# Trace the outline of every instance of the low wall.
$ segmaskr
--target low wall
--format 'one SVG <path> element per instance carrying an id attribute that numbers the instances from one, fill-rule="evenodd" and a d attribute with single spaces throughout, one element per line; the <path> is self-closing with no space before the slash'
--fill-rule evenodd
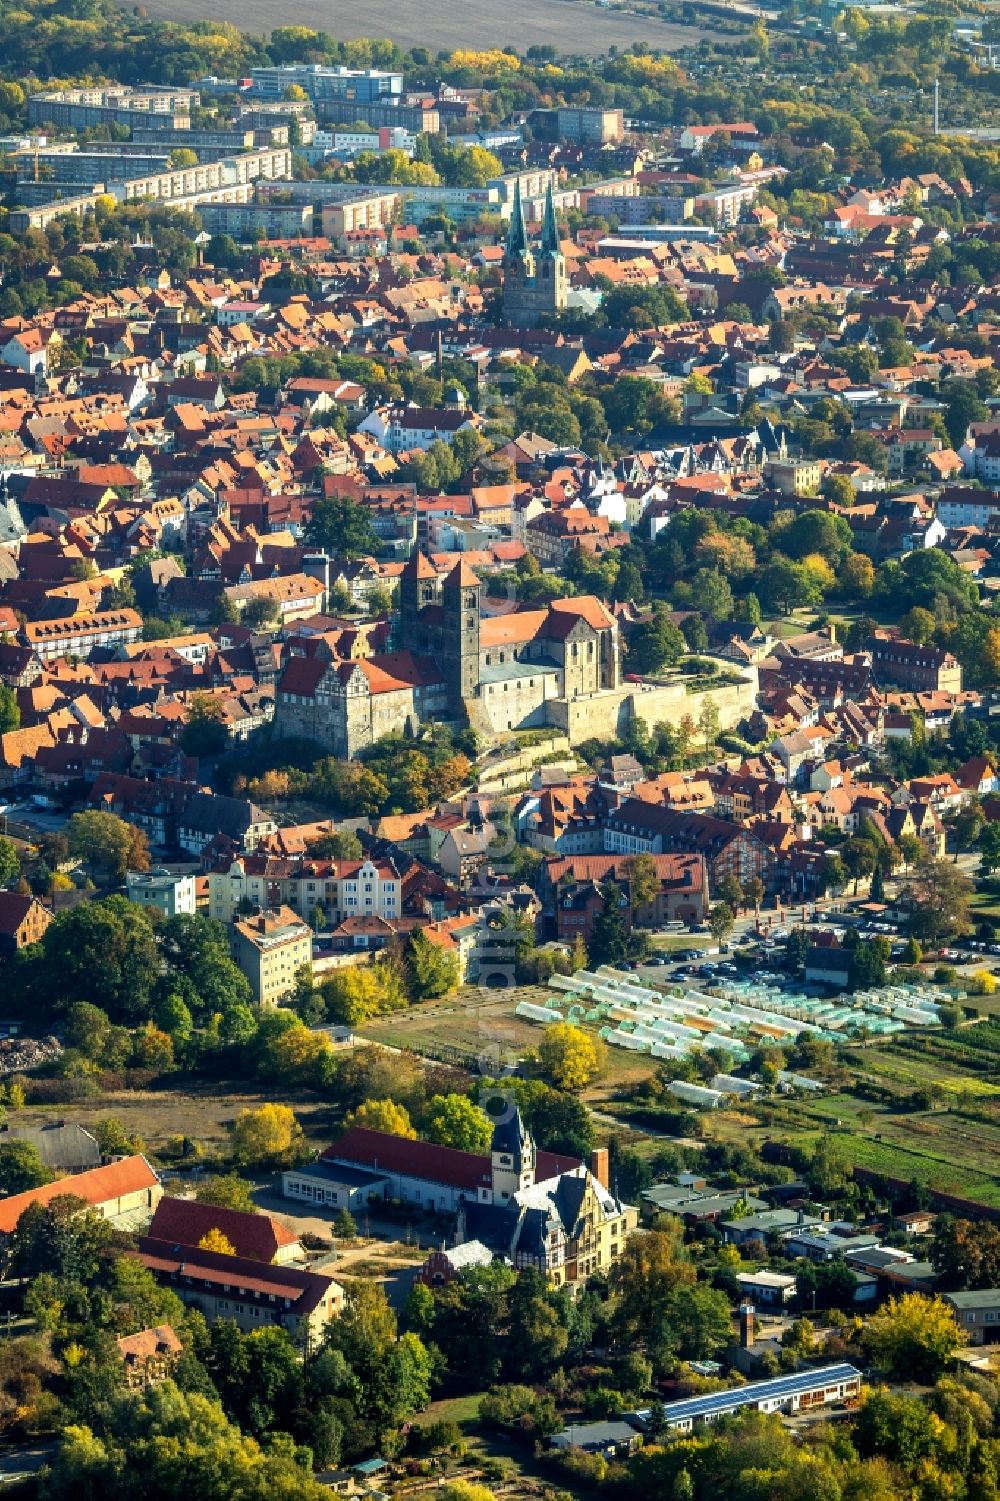
<path id="1" fill-rule="evenodd" d="M 688 714 L 696 723 L 707 701 L 713 702 L 719 710 L 720 729 L 730 729 L 755 708 L 757 685 L 755 673 L 739 683 L 689 692 L 683 679 L 664 683 L 630 684 L 579 698 L 550 700 L 546 706 L 549 722 L 564 731 L 573 746 L 589 738 L 609 739 L 619 737 L 633 719 L 640 718 L 651 727 L 660 721 L 675 726 Z"/>

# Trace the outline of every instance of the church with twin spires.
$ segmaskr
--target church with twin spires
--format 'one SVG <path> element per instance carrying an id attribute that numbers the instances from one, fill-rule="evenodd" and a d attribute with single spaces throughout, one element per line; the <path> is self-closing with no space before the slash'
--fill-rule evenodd
<path id="1" fill-rule="evenodd" d="M 511 327 L 534 327 L 544 318 L 561 312 L 567 305 L 567 281 L 566 260 L 561 248 L 551 183 L 547 189 L 540 241 L 536 247 L 530 242 L 525 221 L 519 181 L 516 186 L 514 202 L 503 262 L 503 319 Z"/>

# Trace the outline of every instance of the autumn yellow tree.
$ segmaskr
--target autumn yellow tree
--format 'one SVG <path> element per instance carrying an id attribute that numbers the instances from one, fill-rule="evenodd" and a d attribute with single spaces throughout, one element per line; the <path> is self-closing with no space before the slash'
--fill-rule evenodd
<path id="1" fill-rule="evenodd" d="M 217 1227 L 213 1227 L 202 1236 L 198 1243 L 198 1249 L 219 1254 L 232 1256 L 236 1255 L 236 1248 L 224 1233 Z"/>
<path id="2" fill-rule="evenodd" d="M 278 1167 L 286 1165 L 294 1159 L 302 1139 L 302 1131 L 291 1108 L 285 1105 L 267 1103 L 256 1109 L 244 1109 L 237 1115 L 232 1127 L 232 1146 L 234 1159 L 239 1165 L 259 1167 Z"/>
<path id="3" fill-rule="evenodd" d="M 365 1101 L 346 1116 L 345 1125 L 349 1127 L 355 1126 L 416 1140 L 417 1133 L 413 1126 L 407 1108 L 390 1099 L 374 1099 Z"/>
<path id="4" fill-rule="evenodd" d="M 600 1075 L 606 1064 L 605 1047 L 593 1034 L 567 1023 L 555 1023 L 547 1028 L 538 1050 L 539 1063 L 548 1080 L 559 1089 L 580 1091 Z"/>
<path id="5" fill-rule="evenodd" d="M 387 960 L 383 959 L 371 965 L 350 967 L 335 972 L 321 984 L 321 992 L 326 1005 L 329 1019 L 349 1026 L 357 1024 L 372 1017 L 389 1013 L 407 1005 L 407 996 L 399 970 Z"/>
<path id="6" fill-rule="evenodd" d="M 931 1383 L 937 1378 L 966 1339 L 952 1308 L 940 1298 L 911 1293 L 890 1301 L 883 1309 L 869 1319 L 864 1335 L 865 1345 L 875 1365 L 880 1371 L 907 1379 Z"/>

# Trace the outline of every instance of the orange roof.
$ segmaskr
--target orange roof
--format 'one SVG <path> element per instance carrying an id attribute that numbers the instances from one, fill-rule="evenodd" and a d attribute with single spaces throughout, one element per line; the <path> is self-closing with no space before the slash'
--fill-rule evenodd
<path id="1" fill-rule="evenodd" d="M 47 1204 L 57 1197 L 69 1195 L 81 1199 L 89 1206 L 94 1207 L 122 1197 L 157 1187 L 159 1182 L 156 1174 L 142 1155 L 135 1155 L 10 1197 L 0 1202 L 0 1233 L 9 1234 L 15 1230 L 22 1213 L 32 1204 Z"/>
<path id="2" fill-rule="evenodd" d="M 543 627 L 548 617 L 548 610 L 515 610 L 507 614 L 482 618 L 480 625 L 480 647 L 497 646 L 533 639 Z"/>

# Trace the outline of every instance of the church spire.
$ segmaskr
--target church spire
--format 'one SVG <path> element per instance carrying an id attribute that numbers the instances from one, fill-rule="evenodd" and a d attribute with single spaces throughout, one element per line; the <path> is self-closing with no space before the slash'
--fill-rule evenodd
<path id="1" fill-rule="evenodd" d="M 560 253 L 561 247 L 555 209 L 551 179 L 547 187 L 541 241 L 541 249 L 544 254 L 555 255 Z"/>
<path id="2" fill-rule="evenodd" d="M 506 250 L 508 257 L 524 256 L 528 251 L 528 240 L 524 218 L 519 177 L 515 186 L 515 197 L 508 235 Z"/>

